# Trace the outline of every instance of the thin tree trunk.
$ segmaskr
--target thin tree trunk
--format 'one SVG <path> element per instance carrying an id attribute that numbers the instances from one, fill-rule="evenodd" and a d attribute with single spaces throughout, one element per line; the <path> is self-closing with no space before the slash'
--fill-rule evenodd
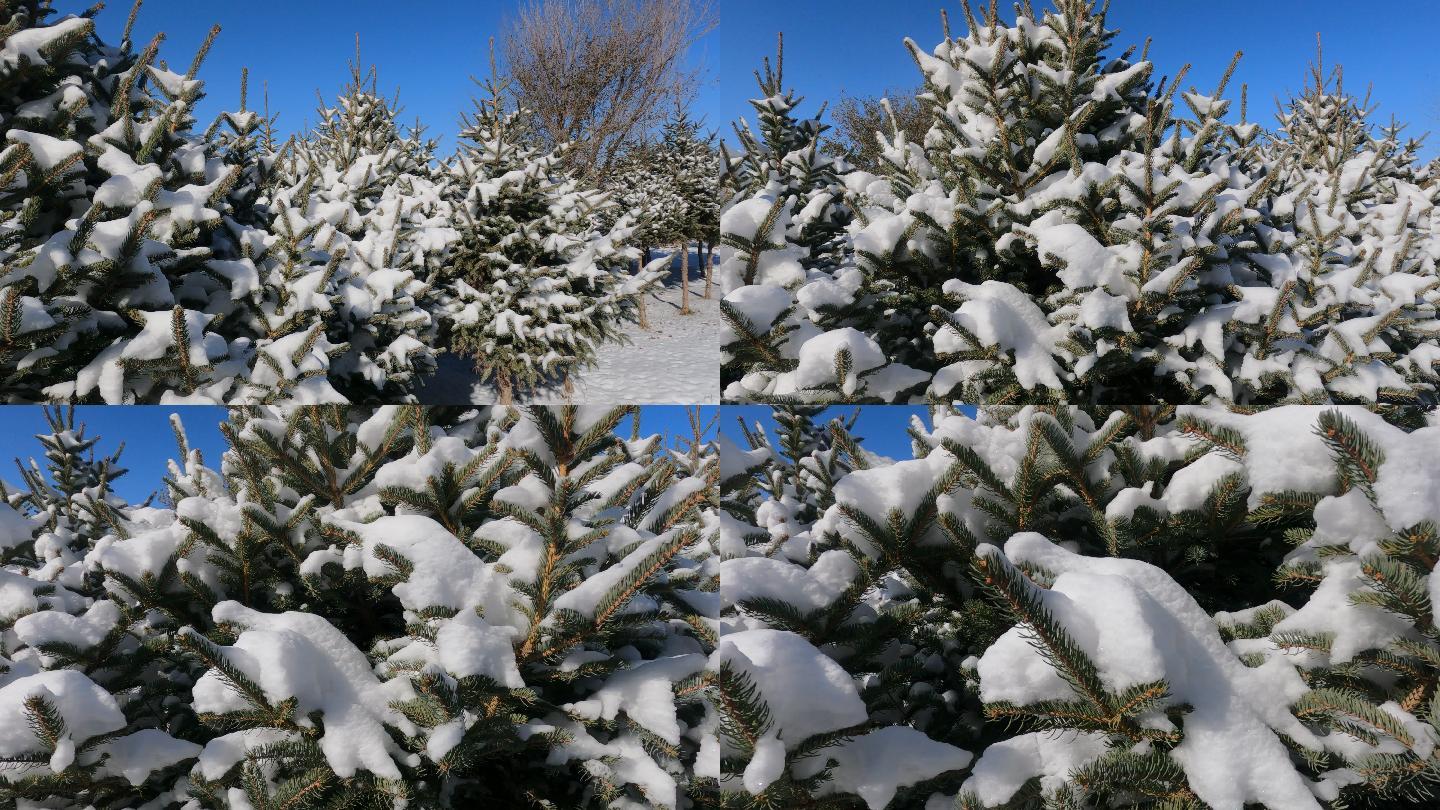
<path id="1" fill-rule="evenodd" d="M 704 271 L 704 278 L 705 282 L 703 298 L 710 299 L 712 295 L 712 283 L 713 285 L 712 272 L 713 245 L 705 242 L 703 250 L 702 259 Z"/>
<path id="2" fill-rule="evenodd" d="M 574 385 L 573 378 L 567 373 L 563 381 L 563 395 L 566 401 L 570 401 L 573 397 L 574 393 Z"/>
<path id="3" fill-rule="evenodd" d="M 508 406 L 513 405 L 513 382 L 510 376 L 507 372 L 503 372 L 496 375 L 496 381 L 499 394 L 499 400 L 501 405 Z"/>
<path id="4" fill-rule="evenodd" d="M 681 245 L 682 256 L 681 271 L 682 299 L 680 315 L 688 315 L 692 312 L 689 305 L 689 292 L 688 279 L 689 265 L 688 261 L 689 251 L 689 244 L 686 242 Z"/>
<path id="5" fill-rule="evenodd" d="M 646 304 L 646 300 L 648 297 L 648 292 L 642 292 L 639 298 L 638 305 L 639 325 L 642 330 L 649 330 L 648 314 Z M 650 247 L 646 246 L 642 246 L 642 256 L 640 266 L 640 270 L 644 270 L 648 265 L 650 261 Z"/>

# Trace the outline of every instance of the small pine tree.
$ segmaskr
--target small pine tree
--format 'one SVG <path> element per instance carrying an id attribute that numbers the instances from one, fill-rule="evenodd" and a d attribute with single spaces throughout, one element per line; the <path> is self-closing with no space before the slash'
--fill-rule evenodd
<path id="1" fill-rule="evenodd" d="M 485 96 L 475 99 L 476 111 L 466 119 L 462 138 L 467 142 L 451 165 L 458 237 L 443 276 L 450 300 L 446 312 L 450 350 L 473 358 L 483 381 L 494 383 L 503 404 L 555 381 L 566 381 L 594 362 L 599 344 L 623 339 L 622 325 L 635 319 L 639 296 L 657 277 L 651 270 L 632 276 L 625 268 L 635 254 L 626 244 L 632 237 L 628 217 L 599 230 L 600 213 L 615 204 L 601 192 L 582 188 L 563 168 L 563 148 L 547 154 L 530 145 L 521 111 L 507 110 L 507 79 L 495 75 L 480 84 Z"/>

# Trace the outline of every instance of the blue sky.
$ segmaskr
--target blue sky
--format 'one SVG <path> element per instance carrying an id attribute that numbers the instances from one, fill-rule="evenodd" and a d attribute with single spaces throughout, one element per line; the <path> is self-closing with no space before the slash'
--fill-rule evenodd
<path id="1" fill-rule="evenodd" d="M 218 469 L 221 455 L 228 447 L 218 427 L 227 414 L 225 408 L 190 406 L 81 406 L 76 408 L 76 422 L 85 424 L 87 437 L 101 436 L 96 448 L 97 455 L 109 455 L 124 441 L 122 463 L 130 472 L 114 484 L 115 491 L 130 501 L 138 503 L 160 487 L 167 470 L 167 462 L 176 456 L 176 446 L 169 420 L 171 413 L 180 413 L 191 445 L 201 450 L 207 464 Z M 41 446 L 33 437 L 51 432 L 41 406 L 0 406 L 0 479 L 12 486 L 20 481 L 13 459 L 34 458 L 44 466 Z M 641 430 L 643 434 L 663 433 L 669 443 L 676 436 L 690 436 L 687 408 L 683 406 L 647 406 L 642 409 Z M 707 423 L 715 417 L 716 406 L 702 407 L 702 419 Z M 628 437 L 631 423 L 626 419 L 616 432 Z"/>
<path id="2" fill-rule="evenodd" d="M 442 138 L 442 155 L 452 150 L 460 113 L 471 111 L 472 76 L 483 78 L 488 72 L 488 43 L 519 0 L 474 0 L 464 3 L 429 0 L 396 3 L 379 0 L 250 0 L 246 2 L 205 2 L 201 0 L 145 0 L 133 35 L 138 49 L 160 31 L 167 35 L 160 52 L 172 69 L 184 72 L 213 24 L 223 28 L 199 75 L 208 90 L 196 113 L 202 129 L 221 111 L 238 107 L 241 68 L 250 67 L 252 109 L 258 109 L 262 82 L 269 83 L 271 110 L 280 112 L 279 129 L 290 133 L 314 122 L 318 88 L 331 103 L 346 81 L 358 32 L 365 64 L 378 64 L 381 89 L 390 96 L 398 86 L 407 125 L 419 116 L 431 135 Z M 118 43 L 131 5 L 130 0 L 111 0 L 96 22 L 101 35 L 107 42 Z M 713 79 L 703 89 L 695 107 L 701 114 L 721 107 Z M 706 67 L 716 44 L 714 32 L 690 54 L 695 66 Z M 93 0 L 55 0 L 59 13 L 78 13 L 92 4 Z M 711 115 L 707 123 L 714 130 L 729 125 Z"/>
<path id="3" fill-rule="evenodd" d="M 1366 86 L 1372 84 L 1377 119 L 1388 121 L 1391 114 L 1408 123 L 1411 135 L 1440 129 L 1440 60 L 1436 60 L 1434 38 L 1440 27 L 1440 4 L 1430 0 L 1372 0 L 1363 4 L 1326 0 L 1214 0 L 1202 3 L 1173 0 L 1112 0 L 1109 24 L 1122 30 L 1115 42 L 1119 51 L 1153 38 L 1150 54 L 1159 75 L 1173 75 L 1187 61 L 1193 65 L 1185 84 L 1211 92 L 1236 49 L 1246 51 L 1227 96 L 1238 99 L 1240 82 L 1249 84 L 1251 120 L 1273 124 L 1274 99 L 1300 89 L 1315 53 L 1315 33 L 1323 35 L 1326 64 L 1344 63 L 1347 88 L 1363 96 Z M 875 95 L 916 86 L 920 75 L 901 40 L 908 35 L 927 51 L 941 40 L 940 8 L 949 12 L 954 33 L 964 30 L 959 2 L 934 0 L 783 2 L 772 0 L 723 0 L 713 67 L 720 80 L 720 96 L 734 101 L 717 119 L 728 121 L 742 115 L 753 121 L 753 110 L 745 101 L 758 95 L 753 74 L 767 54 L 773 58 L 777 31 L 786 33 L 786 84 L 807 98 L 802 111 L 812 115 L 822 101 L 838 99 L 842 91 L 854 95 Z M 1440 154 L 1440 135 L 1427 140 L 1427 155 Z M 1010 2 L 1001 2 L 1002 15 L 1013 18 Z"/>
<path id="4" fill-rule="evenodd" d="M 822 412 L 818 421 L 825 423 L 835 418 L 846 418 L 859 407 L 860 414 L 852 433 L 861 440 L 861 445 L 872 452 L 898 460 L 912 459 L 909 436 L 906 432 L 912 417 L 919 416 L 927 428 L 930 424 L 928 408 L 921 406 L 833 406 Z M 774 440 L 775 421 L 768 406 L 727 406 L 722 409 L 719 431 L 743 447 L 748 446 L 736 418 L 744 418 L 747 425 L 753 426 L 758 422 Z"/>

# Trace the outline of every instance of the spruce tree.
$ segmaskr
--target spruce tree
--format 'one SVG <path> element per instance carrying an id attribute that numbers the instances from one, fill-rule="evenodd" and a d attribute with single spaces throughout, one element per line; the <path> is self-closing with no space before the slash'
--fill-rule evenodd
<path id="1" fill-rule="evenodd" d="M 564 381 L 567 391 L 572 377 L 594 363 L 600 343 L 623 340 L 623 325 L 635 319 L 639 296 L 660 276 L 653 266 L 632 275 L 626 265 L 637 256 L 628 244 L 633 238 L 629 216 L 605 226 L 603 212 L 616 204 L 601 191 L 583 188 L 563 167 L 564 146 L 548 153 L 536 148 L 526 130 L 524 111 L 507 108 L 509 80 L 493 73 L 480 86 L 484 96 L 475 99 L 475 113 L 466 117 L 461 137 L 467 142 L 451 163 L 453 200 L 458 238 L 443 274 L 449 300 L 446 310 L 450 350 L 472 358 L 483 381 L 493 383 L 503 404 L 550 384 Z"/>
<path id="2" fill-rule="evenodd" d="M 176 398 L 223 399 L 243 358 L 243 346 L 232 346 L 218 330 L 231 294 L 225 281 L 198 277 L 208 257 L 210 239 L 222 216 L 216 208 L 236 178 L 223 163 L 209 161 L 190 135 L 191 109 L 203 90 L 195 75 L 218 29 L 213 30 L 185 73 L 175 73 L 158 60 L 159 36 L 137 52 L 129 38 L 138 3 L 118 48 L 99 41 L 90 15 L 50 20 L 54 10 L 43 0 L 25 0 L 5 9 L 0 123 L 6 143 L 0 162 L 9 201 L 4 207 L 3 271 L 0 275 L 0 359 L 6 397 L 12 400 L 69 399 L 118 403 Z"/>
<path id="3" fill-rule="evenodd" d="M 284 357 L 296 342 L 294 357 L 302 357 L 317 345 L 330 358 L 326 370 L 335 389 L 348 400 L 390 402 L 409 398 L 418 381 L 436 369 L 432 349 L 437 328 L 430 313 L 433 295 L 429 277 L 447 244 L 444 228 L 434 218 L 439 199 L 433 156 L 434 143 L 418 132 L 400 132 L 398 102 L 379 95 L 377 71 L 361 69 L 358 51 L 347 82 L 335 106 L 320 106 L 315 131 L 291 144 L 274 196 L 274 231 L 281 235 L 283 249 L 277 252 L 269 340 L 286 344 L 267 355 L 281 361 L 270 391 L 262 390 L 255 397 L 263 400 L 286 396 L 287 358 L 298 370 L 303 362 Z"/>
<path id="4" fill-rule="evenodd" d="M 113 583 L 93 570 L 93 559 L 118 542 L 129 541 L 140 547 L 166 530 L 166 512 L 124 502 L 110 486 L 127 472 L 120 464 L 120 452 L 97 457 L 98 436 L 89 435 L 71 409 L 45 411 L 51 432 L 37 436 L 46 464 L 20 464 L 21 484 L 12 488 L 0 483 L 0 715 L 5 733 L 0 735 L 0 803 L 9 806 L 65 800 L 66 806 L 129 807 L 162 799 L 184 775 L 184 764 L 199 754 L 194 717 L 179 701 L 188 665 L 171 651 L 154 617 L 111 598 Z"/>
<path id="5" fill-rule="evenodd" d="M 924 138 L 912 139 L 897 119 L 878 139 L 879 167 L 871 173 L 831 160 L 819 167 L 796 145 L 818 140 L 824 124 L 794 120 L 795 95 L 780 92 L 779 70 L 761 74 L 763 141 L 741 128 L 746 153 L 725 163 L 731 196 L 721 217 L 727 334 L 722 375 L 727 400 L 820 402 L 930 400 L 992 403 L 1200 404 L 1360 403 L 1386 413 L 1428 406 L 1435 398 L 1432 192 L 1397 124 L 1378 131 L 1366 121 L 1370 108 L 1334 88 L 1318 68 L 1305 95 L 1282 108 L 1277 135 L 1248 121 L 1243 88 L 1238 124 L 1224 95 L 1235 65 L 1208 92 L 1185 86 L 1186 72 L 1156 80 L 1146 54 L 1111 53 L 1117 33 L 1107 25 L 1107 6 L 1088 0 L 1057 0 L 1049 10 L 1023 3 L 1007 21 L 993 2 L 980 15 L 965 4 L 965 30 L 927 52 L 906 40 L 925 81 L 918 98 L 930 121 Z"/>
<path id="6" fill-rule="evenodd" d="M 66 414 L 52 414 L 55 434 L 42 437 L 50 470 L 26 469 L 23 487 L 0 490 L 4 559 L 0 581 L 0 711 L 8 722 L 0 736 L 0 798 L 62 806 L 129 807 L 152 801 L 216 808 L 294 802 L 330 808 L 402 801 L 423 806 L 614 806 L 615 801 L 679 808 L 694 778 L 706 717 L 703 671 L 716 642 L 715 449 L 697 413 L 684 443 L 640 434 L 638 408 L 436 409 L 307 407 L 234 409 L 221 427 L 229 446 L 218 472 L 207 463 L 174 418 L 178 452 L 165 480 L 165 508 L 127 506 L 106 488 L 122 471 L 114 457 L 93 458 L 94 440 Z"/>
<path id="7" fill-rule="evenodd" d="M 943 408 L 909 429 L 914 460 L 875 460 L 840 421 L 828 425 L 829 441 L 795 442 L 782 453 L 757 430 L 744 430 L 750 449 L 722 440 L 722 634 L 711 698 L 721 716 L 715 732 L 723 763 L 719 792 L 741 807 L 818 802 L 879 807 L 1154 806 L 1423 806 L 1433 789 L 1436 740 L 1426 581 L 1434 561 L 1434 427 L 1397 427 L 1365 408 L 1285 407 L 1251 412 L 1148 406 L 1089 414 L 1073 407 L 989 410 L 975 419 Z M 777 411 L 780 436 L 816 436 L 814 414 Z"/>
<path id="8" fill-rule="evenodd" d="M 724 297 L 719 306 L 727 328 L 722 338 L 722 386 L 725 399 L 787 399 L 815 401 L 889 401 L 923 385 L 925 374 L 905 366 L 889 363 L 877 343 L 860 328 L 877 315 L 875 298 L 858 295 L 864 282 L 861 273 L 846 260 L 845 231 L 855 217 L 845 198 L 841 178 L 850 168 L 823 150 L 821 140 L 826 127 L 819 118 L 800 119 L 793 112 L 803 100 L 784 86 L 782 38 L 773 67 L 769 59 L 756 75 L 761 97 L 752 101 L 757 117 L 758 134 L 743 120 L 734 127 L 741 152 L 734 155 L 722 145 L 719 262 L 715 272 Z"/>

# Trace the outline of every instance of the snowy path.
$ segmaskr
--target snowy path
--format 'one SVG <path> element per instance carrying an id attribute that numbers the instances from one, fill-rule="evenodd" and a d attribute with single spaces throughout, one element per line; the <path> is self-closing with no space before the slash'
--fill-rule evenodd
<path id="1" fill-rule="evenodd" d="M 573 402 L 584 403 L 686 404 L 719 402 L 719 346 L 720 320 L 718 287 L 709 299 L 700 298 L 705 284 L 696 254 L 691 253 L 691 315 L 680 316 L 681 296 L 678 255 L 668 285 L 649 296 L 647 307 L 650 330 L 630 326 L 630 345 L 608 344 L 601 349 L 598 365 L 581 374 L 575 381 Z M 468 359 L 445 353 L 439 359 L 439 372 L 417 393 L 423 404 L 489 403 L 497 400 L 493 387 L 478 382 Z M 538 391 L 530 402 L 561 402 L 566 399 L 558 386 Z"/>

